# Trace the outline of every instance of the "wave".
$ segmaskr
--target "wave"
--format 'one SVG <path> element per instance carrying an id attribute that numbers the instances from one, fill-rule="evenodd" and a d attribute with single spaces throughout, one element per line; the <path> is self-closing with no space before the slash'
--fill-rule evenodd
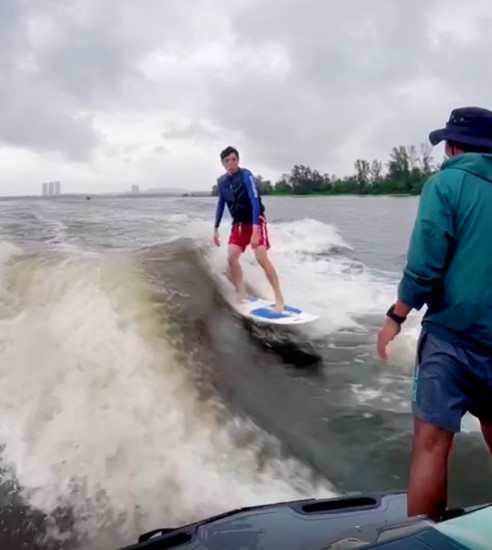
<path id="1" fill-rule="evenodd" d="M 63 214 L 47 203 L 27 219 L 14 216 L 4 232 L 20 246 L 0 240 L 0 434 L 5 482 L 16 482 L 24 502 L 46 515 L 50 537 L 60 540 L 78 538 L 82 547 L 115 547 L 133 542 L 139 532 L 199 519 L 234 507 L 308 496 L 328 496 L 343 491 L 343 478 L 351 477 L 363 487 L 366 464 L 359 464 L 345 438 L 371 438 L 371 415 L 384 424 L 390 437 L 408 437 L 408 394 L 420 316 L 413 316 L 392 348 L 390 368 L 379 366 L 375 357 L 374 334 L 395 291 L 395 274 L 378 272 L 357 260 L 357 253 L 334 226 L 312 219 L 270 223 L 271 253 L 287 301 L 321 316 L 321 321 L 292 331 L 257 328 L 239 318 L 229 306 L 233 289 L 225 277 L 226 247 L 210 246 L 210 222 L 197 213 L 162 212 L 150 202 L 133 209 L 130 203 L 91 204 L 64 206 Z M 247 281 L 255 292 L 269 297 L 271 289 L 249 250 L 242 259 Z M 370 474 L 381 487 L 391 483 L 379 458 Z M 345 419 L 356 424 L 355 435 L 346 433 Z M 379 439 L 361 444 L 378 446 Z"/>
<path id="2" fill-rule="evenodd" d="M 376 272 L 351 257 L 352 247 L 346 243 L 335 227 L 312 219 L 305 219 L 292 222 L 272 224 L 270 230 L 272 246 L 270 255 L 279 273 L 280 281 L 286 302 L 319 315 L 322 319 L 312 328 L 320 335 L 330 334 L 338 330 L 363 327 L 359 320 L 364 315 L 379 314 L 386 309 L 394 287 L 389 279 L 378 277 Z M 271 289 L 261 269 L 256 263 L 253 254 L 248 250 L 242 260 L 245 277 L 259 293 L 271 297 Z M 210 268 L 214 273 L 220 272 L 226 261 L 226 246 L 216 249 L 210 249 L 207 256 Z M 230 287 L 223 278 L 223 292 L 230 293 Z"/>
<path id="3" fill-rule="evenodd" d="M 244 335 L 229 335 L 231 315 L 213 304 L 218 288 L 207 282 L 200 270 L 179 270 L 179 257 L 190 253 L 181 246 L 171 261 L 169 247 L 154 248 L 137 254 L 85 255 L 67 251 L 27 253 L 5 242 L 0 245 L 0 344 L 0 427 L 4 464 L 18 482 L 25 502 L 49 517 L 69 509 L 75 531 L 82 539 L 108 543 L 100 533 L 112 531 L 110 545 L 127 544 L 140 532 L 162 525 L 186 522 L 239 506 L 304 496 L 334 494 L 330 483 L 318 479 L 307 465 L 287 455 L 278 440 L 259 427 L 250 417 L 227 407 L 219 391 L 213 344 L 205 341 L 203 324 L 208 322 L 209 338 L 226 346 L 244 342 Z M 187 310 L 186 288 L 192 289 L 192 308 Z M 170 284 L 179 273 L 179 285 Z M 185 273 L 193 279 L 187 287 Z"/>

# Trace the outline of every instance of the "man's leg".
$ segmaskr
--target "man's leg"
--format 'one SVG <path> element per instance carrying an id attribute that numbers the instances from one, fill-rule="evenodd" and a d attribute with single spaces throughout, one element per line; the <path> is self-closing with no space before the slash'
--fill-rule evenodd
<path id="1" fill-rule="evenodd" d="M 419 418 L 415 418 L 414 423 L 413 449 L 407 498 L 408 515 L 412 516 L 423 514 L 437 517 L 445 511 L 447 499 L 448 477 L 448 459 L 453 440 L 454 434 Z"/>
<path id="2" fill-rule="evenodd" d="M 228 249 L 228 261 L 232 282 L 235 287 L 238 301 L 240 302 L 246 299 L 248 296 L 243 277 L 242 269 L 240 264 L 239 259 L 242 253 L 242 249 L 240 246 L 233 244 L 229 244 Z"/>
<path id="3" fill-rule="evenodd" d="M 407 498 L 408 514 L 412 516 L 423 514 L 438 517 L 445 511 L 447 500 L 448 472 L 448 460 L 455 433 L 460 431 L 461 420 L 468 404 L 467 385 L 463 375 L 467 367 L 463 363 L 463 351 L 423 330 L 417 350 L 417 361 L 412 400 L 414 417 L 413 447 Z"/>
<path id="4" fill-rule="evenodd" d="M 274 311 L 281 312 L 285 307 L 283 296 L 281 292 L 278 276 L 276 271 L 268 256 L 267 250 L 265 244 L 260 244 L 254 250 L 255 256 L 259 264 L 263 269 L 273 289 L 275 297 L 275 302 Z"/>
<path id="5" fill-rule="evenodd" d="M 486 422 L 482 420 L 481 423 L 481 428 L 484 439 L 488 447 L 490 453 L 492 454 L 492 423 L 488 422 L 489 421 Z"/>
<path id="6" fill-rule="evenodd" d="M 491 405 L 492 399 L 492 356 L 480 354 L 467 350 L 466 354 L 470 367 L 470 402 L 468 411 L 477 418 L 480 422 L 482 434 L 489 451 L 492 455 L 492 409 Z"/>

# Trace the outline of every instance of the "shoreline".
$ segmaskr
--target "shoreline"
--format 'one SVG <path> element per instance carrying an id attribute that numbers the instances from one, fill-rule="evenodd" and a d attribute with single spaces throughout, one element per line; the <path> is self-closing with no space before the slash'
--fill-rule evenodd
<path id="1" fill-rule="evenodd" d="M 141 192 L 137 194 L 123 193 L 107 193 L 87 194 L 83 193 L 63 194 L 50 196 L 34 195 L 10 195 L 0 196 L 0 200 L 4 201 L 25 199 L 34 200 L 52 200 L 75 199 L 87 200 L 100 199 L 121 199 L 168 198 L 217 198 L 209 193 L 202 193 L 198 192 L 194 193 L 173 194 L 155 193 L 147 193 Z M 263 200 L 270 197 L 293 198 L 309 198 L 332 197 L 392 197 L 401 198 L 418 196 L 417 194 L 405 193 L 389 193 L 369 194 L 347 193 L 337 193 L 321 192 L 319 193 L 296 194 L 292 193 L 270 193 L 262 195 Z"/>

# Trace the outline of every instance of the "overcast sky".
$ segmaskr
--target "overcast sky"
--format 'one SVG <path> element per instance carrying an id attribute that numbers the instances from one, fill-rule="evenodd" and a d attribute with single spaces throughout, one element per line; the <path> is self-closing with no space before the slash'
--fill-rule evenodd
<path id="1" fill-rule="evenodd" d="M 451 108 L 461 105 L 479 105 L 492 108 L 492 74 L 489 68 L 492 55 L 492 1 L 485 0 L 253 0 L 0 0 L 0 194 L 39 193 L 42 181 L 61 180 L 65 192 L 123 191 L 135 183 L 145 188 L 166 187 L 209 190 L 221 170 L 218 152 L 231 143 L 242 152 L 242 164 L 256 173 L 275 179 L 299 162 L 339 176 L 350 173 L 357 158 L 386 160 L 392 145 L 422 143 L 432 129 L 445 123 Z M 442 158 L 442 149 L 436 149 L 436 158 Z"/>

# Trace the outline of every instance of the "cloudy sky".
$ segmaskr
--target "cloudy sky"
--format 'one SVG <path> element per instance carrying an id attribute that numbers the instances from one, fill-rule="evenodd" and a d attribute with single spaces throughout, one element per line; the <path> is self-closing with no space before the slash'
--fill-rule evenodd
<path id="1" fill-rule="evenodd" d="M 445 123 L 450 109 L 461 104 L 492 107 L 490 60 L 492 52 L 492 1 L 482 0 L 267 0 L 0 0 L 0 194 L 40 193 L 41 181 L 61 180 L 65 192 L 121 191 L 136 183 L 144 188 L 165 187 L 209 190 L 221 170 L 217 153 L 229 143 L 239 148 L 245 166 L 274 180 L 299 162 L 340 176 L 351 172 L 356 158 L 385 160 L 392 145 L 422 143 L 430 130 Z M 436 158 L 442 158 L 442 149 L 436 150 Z"/>

